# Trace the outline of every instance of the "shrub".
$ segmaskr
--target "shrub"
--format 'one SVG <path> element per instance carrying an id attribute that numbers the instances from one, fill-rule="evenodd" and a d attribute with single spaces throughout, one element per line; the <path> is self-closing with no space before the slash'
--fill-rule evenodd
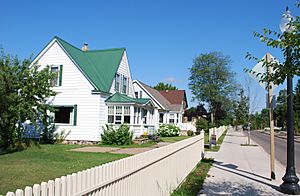
<path id="1" fill-rule="evenodd" d="M 153 141 L 154 142 L 159 142 L 160 140 L 160 138 L 158 134 L 156 133 L 152 134 L 150 134 L 148 135 L 148 139 Z"/>
<path id="2" fill-rule="evenodd" d="M 54 135 L 55 143 L 59 143 L 58 144 L 63 142 L 66 138 L 71 132 L 70 129 L 67 133 L 65 129 L 61 130 L 60 132 L 56 132 Z"/>
<path id="3" fill-rule="evenodd" d="M 116 144 L 117 145 L 128 145 L 132 144 L 133 134 L 133 133 L 129 131 L 129 126 L 127 125 L 121 125 L 118 129 L 114 129 L 112 126 L 108 125 L 105 125 L 107 126 L 103 128 L 104 130 L 103 134 L 101 134 L 101 139 L 103 144 L 110 145 Z"/>
<path id="4" fill-rule="evenodd" d="M 192 130 L 188 130 L 187 133 L 188 136 L 193 136 L 194 132 Z"/>
<path id="5" fill-rule="evenodd" d="M 209 127 L 208 125 L 208 121 L 206 119 L 202 118 L 201 118 L 197 120 L 196 123 L 197 133 L 201 134 L 200 133 L 200 132 L 202 129 L 206 132 L 208 132 Z"/>
<path id="6" fill-rule="evenodd" d="M 158 132 L 158 135 L 162 137 L 166 137 L 179 136 L 180 130 L 178 127 L 172 124 L 164 124 L 160 125 Z"/>

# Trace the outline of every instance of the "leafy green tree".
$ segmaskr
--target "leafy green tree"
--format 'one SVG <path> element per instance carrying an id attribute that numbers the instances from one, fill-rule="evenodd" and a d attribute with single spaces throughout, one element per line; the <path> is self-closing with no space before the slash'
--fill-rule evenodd
<path id="1" fill-rule="evenodd" d="M 287 103 L 286 101 L 287 97 L 287 93 L 286 89 L 282 89 L 284 90 L 280 90 L 279 95 L 277 98 L 276 103 L 276 107 L 274 111 L 275 115 L 274 115 L 276 119 L 277 123 L 277 126 L 285 128 L 286 126 L 286 121 L 287 107 Z"/>
<path id="2" fill-rule="evenodd" d="M 200 103 L 206 103 L 208 104 L 211 115 L 212 122 L 216 121 L 217 124 L 223 119 L 227 117 L 228 112 L 233 109 L 233 102 L 236 88 L 236 84 L 234 76 L 235 75 L 230 69 L 231 60 L 229 56 L 226 56 L 219 52 L 211 52 L 209 53 L 201 54 L 193 60 L 193 64 L 191 68 L 190 68 L 189 87 L 191 90 L 193 95 L 193 99 L 198 101 Z"/>
<path id="3" fill-rule="evenodd" d="M 198 105 L 197 107 L 192 107 L 186 110 L 184 114 L 184 116 L 191 117 L 189 118 L 196 117 L 202 117 L 207 115 L 207 112 L 205 108 L 204 109 L 204 104 L 200 104 L 202 105 Z"/>
<path id="4" fill-rule="evenodd" d="M 299 79 L 295 88 L 294 103 L 294 111 L 295 125 L 295 129 L 299 134 L 300 132 L 300 81 Z"/>
<path id="5" fill-rule="evenodd" d="M 239 95 L 240 99 L 239 99 L 236 107 L 235 110 L 236 123 L 239 124 L 239 125 L 244 124 L 248 121 L 249 113 L 249 99 L 248 97 L 244 95 L 244 91 L 245 90 L 241 89 L 238 95 Z"/>
<path id="6" fill-rule="evenodd" d="M 50 81 L 53 76 L 50 72 L 49 66 L 41 71 L 38 65 L 32 65 L 31 59 L 26 59 L 21 62 L 18 58 L 7 55 L 2 52 L 0 55 L 0 138 L 2 147 L 7 148 L 11 146 L 14 147 L 16 141 L 21 140 L 24 129 L 23 123 L 28 120 L 35 125 L 37 121 L 42 120 L 42 122 L 47 123 L 48 116 L 46 110 L 53 111 L 53 108 L 47 104 L 47 97 L 55 96 L 55 92 L 50 89 Z M 44 133 L 49 130 L 43 129 Z M 49 127 L 46 123 L 44 126 Z"/>
<path id="7" fill-rule="evenodd" d="M 290 18 L 292 21 L 288 24 L 293 27 L 288 31 L 281 33 L 268 29 L 264 29 L 262 33 L 255 32 L 253 36 L 257 37 L 268 46 L 275 48 L 279 48 L 284 56 L 285 57 L 283 62 L 273 61 L 267 65 L 264 61 L 262 66 L 270 66 L 273 70 L 273 72 L 269 74 L 265 73 L 260 73 L 262 74 L 256 73 L 260 78 L 262 82 L 268 82 L 266 83 L 272 82 L 277 85 L 282 84 L 288 75 L 295 76 L 295 75 L 300 76 L 300 49 L 299 45 L 300 41 L 300 17 L 298 16 L 295 18 Z M 261 60 L 253 56 L 249 53 L 248 52 L 245 58 L 254 59 L 258 61 L 262 61 Z M 246 69 L 244 70 L 248 72 L 253 72 L 250 70 Z M 300 4 L 296 5 L 299 7 Z"/>
<path id="8" fill-rule="evenodd" d="M 177 87 L 167 83 L 160 82 L 155 86 L 153 88 L 159 91 L 170 90 L 178 90 L 178 88 Z"/>

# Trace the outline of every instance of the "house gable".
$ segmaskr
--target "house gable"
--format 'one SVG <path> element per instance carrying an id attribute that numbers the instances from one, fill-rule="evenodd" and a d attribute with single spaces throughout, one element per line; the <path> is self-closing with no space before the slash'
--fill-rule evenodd
<path id="1" fill-rule="evenodd" d="M 157 107 L 161 108 L 159 109 L 167 110 L 169 109 L 169 105 L 170 105 L 166 99 L 156 90 L 145 84 L 139 81 L 135 80 L 133 82 L 135 88 L 134 88 L 139 94 L 141 89 L 144 93 L 142 93 L 142 97 L 145 98 L 149 98 L 153 100 Z"/>
<path id="2" fill-rule="evenodd" d="M 62 82 L 60 87 L 54 87 L 55 89 L 56 90 L 69 88 L 67 89 L 83 89 L 81 90 L 87 89 L 90 91 L 94 89 L 94 87 L 89 81 L 82 73 L 82 72 L 76 65 L 56 40 L 52 40 L 47 46 L 35 59 L 33 62 L 38 64 L 41 65 L 41 69 L 45 68 L 47 65 L 54 66 L 62 66 L 63 71 L 62 72 Z"/>
<path id="3" fill-rule="evenodd" d="M 130 68 L 128 62 L 126 51 L 124 51 L 121 61 L 115 74 L 119 74 L 120 76 L 124 76 L 128 78 L 128 85 L 129 83 L 128 89 L 128 93 L 127 95 L 131 97 L 134 97 L 134 93 L 133 82 L 131 77 L 131 73 Z M 115 78 L 112 82 L 110 89 L 110 93 L 114 94 L 115 92 L 116 94 L 115 87 Z"/>
<path id="4" fill-rule="evenodd" d="M 53 39 L 37 57 L 34 61 L 37 61 L 49 47 L 49 46 L 55 42 L 57 42 L 61 47 L 66 54 L 73 62 L 82 73 L 93 86 L 96 91 L 105 92 L 109 93 L 112 84 L 116 73 L 119 66 L 122 58 L 126 48 L 122 48 L 103 50 L 99 50 L 83 51 L 79 49 L 58 37 L 54 37 Z"/>

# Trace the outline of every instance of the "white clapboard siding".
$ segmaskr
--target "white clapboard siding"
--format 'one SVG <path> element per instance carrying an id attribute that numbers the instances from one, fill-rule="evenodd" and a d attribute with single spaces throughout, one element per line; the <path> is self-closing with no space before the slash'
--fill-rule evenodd
<path id="1" fill-rule="evenodd" d="M 121 62 L 118 69 L 117 73 L 121 74 L 127 77 L 128 79 L 129 77 L 129 92 L 128 96 L 133 97 L 134 97 L 134 93 L 132 81 L 130 69 L 128 62 L 127 55 L 126 56 L 126 51 L 125 51 L 122 58 Z M 115 81 L 113 81 L 110 91 L 110 93 L 115 93 Z"/>
<path id="2" fill-rule="evenodd" d="M 26 187 L 24 192 L 19 189 L 14 193 L 8 191 L 7 196 L 22 195 L 25 191 L 25 196 L 33 196 L 53 195 L 64 196 L 73 195 L 77 196 L 84 195 L 123 196 L 138 196 L 142 195 L 147 196 L 161 196 L 169 195 L 186 177 L 203 157 L 204 151 L 204 133 L 202 130 L 201 134 L 169 145 L 119 160 L 108 163 L 69 175 L 56 178 L 55 181 L 51 180 L 46 183 L 36 184 L 32 187 Z"/>
<path id="3" fill-rule="evenodd" d="M 73 105 L 77 104 L 77 126 L 67 125 L 59 125 L 58 131 L 65 130 L 66 132 L 71 131 L 66 140 L 85 140 L 98 141 L 100 133 L 99 126 L 99 122 L 100 94 L 91 94 L 94 88 L 90 82 L 86 78 L 73 62 L 64 51 L 57 42 L 54 42 L 47 50 L 38 60 L 38 64 L 45 66 L 48 65 L 63 65 L 62 80 L 62 86 L 52 88 L 58 93 L 53 100 L 52 105 Z"/>

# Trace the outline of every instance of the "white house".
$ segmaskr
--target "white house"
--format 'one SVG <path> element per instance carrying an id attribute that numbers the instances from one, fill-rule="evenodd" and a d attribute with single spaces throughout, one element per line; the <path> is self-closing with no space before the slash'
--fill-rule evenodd
<path id="1" fill-rule="evenodd" d="M 181 126 L 184 112 L 187 107 L 187 101 L 186 94 L 184 90 L 175 90 L 159 91 L 147 85 L 140 81 L 134 80 L 133 83 L 136 98 L 147 98 L 152 100 L 155 106 L 154 116 L 155 120 L 155 124 L 158 128 L 158 125 L 163 123 L 166 124 L 174 124 L 180 127 Z"/>
<path id="2" fill-rule="evenodd" d="M 157 105 L 150 98 L 144 97 L 140 97 L 136 98 L 129 67 L 125 48 L 121 48 L 104 50 L 89 50 L 86 43 L 82 49 L 79 49 L 58 37 L 54 37 L 42 51 L 37 56 L 33 62 L 42 66 L 42 68 L 47 65 L 51 66 L 51 71 L 57 73 L 57 77 L 51 82 L 54 90 L 59 94 L 49 99 L 49 103 L 53 105 L 56 109 L 54 116 L 58 131 L 64 130 L 70 132 L 66 139 L 69 140 L 76 140 L 99 141 L 104 125 L 109 124 L 118 125 L 124 123 L 129 124 L 131 129 L 137 137 L 147 131 L 152 131 L 156 125 L 155 112 Z"/>

